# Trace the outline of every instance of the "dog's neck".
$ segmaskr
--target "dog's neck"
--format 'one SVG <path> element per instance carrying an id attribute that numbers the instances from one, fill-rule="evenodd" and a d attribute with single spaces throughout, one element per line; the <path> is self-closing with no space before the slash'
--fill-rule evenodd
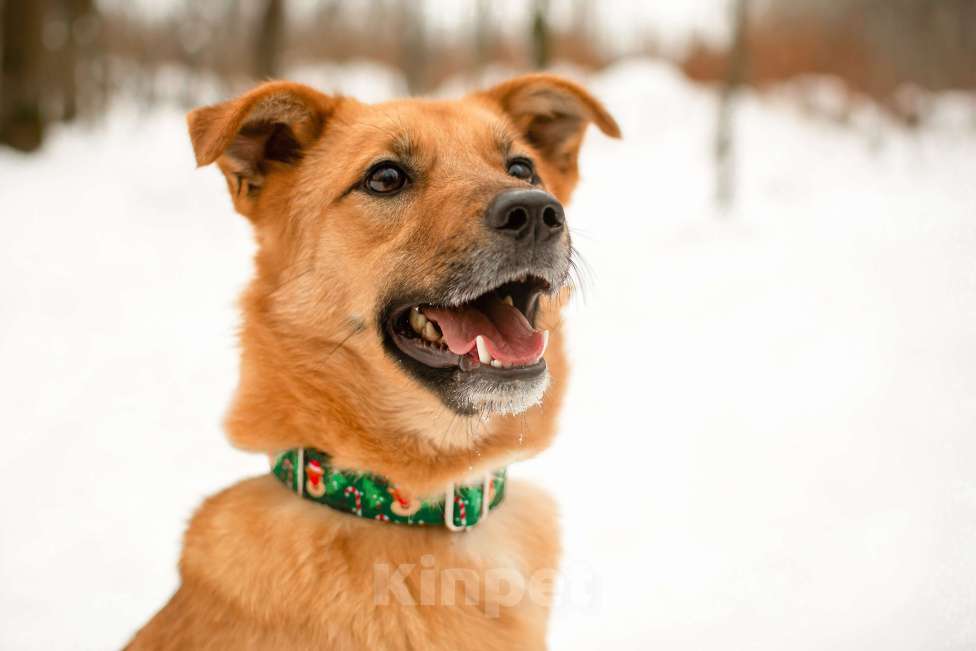
<path id="1" fill-rule="evenodd" d="M 519 415 L 496 415 L 487 419 L 453 414 L 434 400 L 417 408 L 417 389 L 407 384 L 389 389 L 355 384 L 357 377 L 335 377 L 334 368 L 345 368 L 348 374 L 369 378 L 370 365 L 386 363 L 385 359 L 364 360 L 348 350 L 338 350 L 322 368 L 312 369 L 253 315 L 246 315 L 242 336 L 242 354 L 240 383 L 225 422 L 230 439 L 238 448 L 273 455 L 289 448 L 308 447 L 326 451 L 337 466 L 383 476 L 416 495 L 440 493 L 448 483 L 460 483 L 540 452 L 550 444 L 563 387 L 555 381 L 546 394 L 545 409 L 535 407 Z M 561 364 L 561 342 L 558 335 L 550 345 L 550 364 Z M 304 368 L 300 379 L 296 377 L 295 368 Z"/>

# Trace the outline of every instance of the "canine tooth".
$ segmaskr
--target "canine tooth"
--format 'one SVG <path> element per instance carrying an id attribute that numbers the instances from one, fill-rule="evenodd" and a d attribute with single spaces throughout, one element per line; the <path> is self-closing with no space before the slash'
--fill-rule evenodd
<path id="1" fill-rule="evenodd" d="M 484 340 L 483 336 L 479 335 L 476 338 L 476 345 L 480 362 L 484 364 L 489 364 L 492 360 Z"/>
<path id="2" fill-rule="evenodd" d="M 549 341 L 549 331 L 545 330 L 543 333 L 543 347 L 541 355 L 540 353 L 540 358 L 544 355 L 547 349 Z"/>
<path id="3" fill-rule="evenodd" d="M 493 359 L 491 362 L 491 366 L 497 368 L 502 368 L 503 364 L 498 360 Z"/>
<path id="4" fill-rule="evenodd" d="M 504 302 L 511 306 L 513 305 L 513 300 L 511 296 L 510 295 L 506 295 L 503 300 L 503 302 Z"/>
<path id="5" fill-rule="evenodd" d="M 423 338 L 430 342 L 434 343 L 439 341 L 441 337 L 434 326 L 431 322 L 427 321 L 424 326 L 422 334 Z"/>
<path id="6" fill-rule="evenodd" d="M 423 334 L 428 321 L 424 315 L 419 310 L 419 308 L 415 307 L 411 309 L 409 317 L 410 323 L 413 329 L 419 334 Z"/>

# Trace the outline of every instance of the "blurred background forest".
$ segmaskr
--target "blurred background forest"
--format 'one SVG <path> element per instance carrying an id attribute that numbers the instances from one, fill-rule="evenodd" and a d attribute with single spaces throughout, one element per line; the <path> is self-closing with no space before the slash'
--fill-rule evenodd
<path id="1" fill-rule="evenodd" d="M 409 93 L 424 93 L 459 75 L 475 75 L 492 66 L 513 70 L 568 65 L 592 72 L 628 57 L 643 56 L 671 61 L 690 79 L 728 91 L 743 83 L 760 89 L 811 75 L 828 75 L 837 80 L 840 98 L 828 108 L 838 120 L 856 103 L 870 98 L 908 126 L 925 122 L 928 92 L 976 88 L 976 0 L 728 0 L 703 5 L 704 20 L 678 33 L 636 10 L 640 3 L 600 3 L 589 0 L 527 0 L 523 2 L 404 0 L 175 0 L 168 2 L 109 0 L 3 0 L 2 5 L 2 79 L 0 83 L 0 143 L 29 152 L 42 145 L 46 126 L 57 121 L 97 120 L 115 97 L 125 94 L 149 107 L 161 101 L 187 107 L 213 98 L 201 96 L 201 83 L 215 81 L 228 95 L 259 79 L 281 76 L 298 66 L 368 60 L 401 72 Z"/>
<path id="2" fill-rule="evenodd" d="M 563 522 L 565 598 L 552 616 L 552 649 L 750 649 L 754 651 L 972 651 L 976 645 L 976 278 L 976 0 L 0 0 L 0 307 L 0 409 L 7 452 L 0 460 L 0 509 L 11 524 L 0 535 L 0 649 L 119 648 L 176 589 L 181 533 L 199 501 L 246 475 L 267 473 L 266 458 L 232 450 L 219 431 L 226 403 L 238 381 L 237 296 L 253 274 L 254 236 L 247 220 L 236 218 L 220 171 L 195 169 L 184 117 L 190 107 L 225 99 L 268 77 L 288 78 L 372 103 L 414 92 L 449 98 L 520 72 L 546 68 L 578 80 L 606 105 L 625 135 L 619 142 L 590 129 L 579 161 L 582 180 L 570 205 L 573 242 L 585 264 L 583 289 L 565 314 L 573 371 L 554 448 L 512 469 L 557 495 Z"/>

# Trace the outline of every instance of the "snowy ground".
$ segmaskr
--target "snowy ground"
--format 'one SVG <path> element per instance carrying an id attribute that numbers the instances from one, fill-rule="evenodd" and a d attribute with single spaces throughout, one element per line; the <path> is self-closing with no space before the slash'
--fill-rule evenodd
<path id="1" fill-rule="evenodd" d="M 741 115 L 741 203 L 722 220 L 712 214 L 709 156 L 714 100 L 658 66 L 631 62 L 588 81 L 618 117 L 627 139 L 620 143 L 591 134 L 582 163 L 584 179 L 569 215 L 590 270 L 586 296 L 569 311 L 575 376 L 559 442 L 549 453 L 511 471 L 543 481 L 559 494 L 565 530 L 567 590 L 552 622 L 553 649 L 919 649 L 976 649 L 976 201 L 974 133 L 950 124 L 922 135 L 908 135 L 865 110 L 847 127 L 803 117 L 785 101 L 746 100 Z M 175 589 L 180 532 L 202 497 L 266 467 L 263 459 L 232 451 L 218 426 L 236 377 L 234 297 L 248 276 L 252 246 L 246 222 L 233 214 L 216 170 L 195 171 L 180 112 L 164 110 L 146 114 L 118 109 L 105 129 L 62 131 L 39 156 L 0 153 L 0 409 L 7 452 L 0 461 L 0 613 L 0 649 L 117 648 Z M 356 81 L 381 96 L 396 83 Z"/>

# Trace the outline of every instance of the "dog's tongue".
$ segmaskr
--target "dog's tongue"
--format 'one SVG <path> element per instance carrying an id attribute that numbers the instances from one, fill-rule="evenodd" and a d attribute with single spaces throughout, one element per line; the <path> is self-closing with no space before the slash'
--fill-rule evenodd
<path id="1" fill-rule="evenodd" d="M 424 314 L 438 324 L 449 350 L 458 355 L 466 355 L 476 347 L 476 336 L 482 335 L 492 358 L 509 365 L 525 365 L 535 363 L 543 352 L 545 344 L 543 333 L 534 329 L 519 309 L 495 298 L 460 308 L 424 308 Z"/>

